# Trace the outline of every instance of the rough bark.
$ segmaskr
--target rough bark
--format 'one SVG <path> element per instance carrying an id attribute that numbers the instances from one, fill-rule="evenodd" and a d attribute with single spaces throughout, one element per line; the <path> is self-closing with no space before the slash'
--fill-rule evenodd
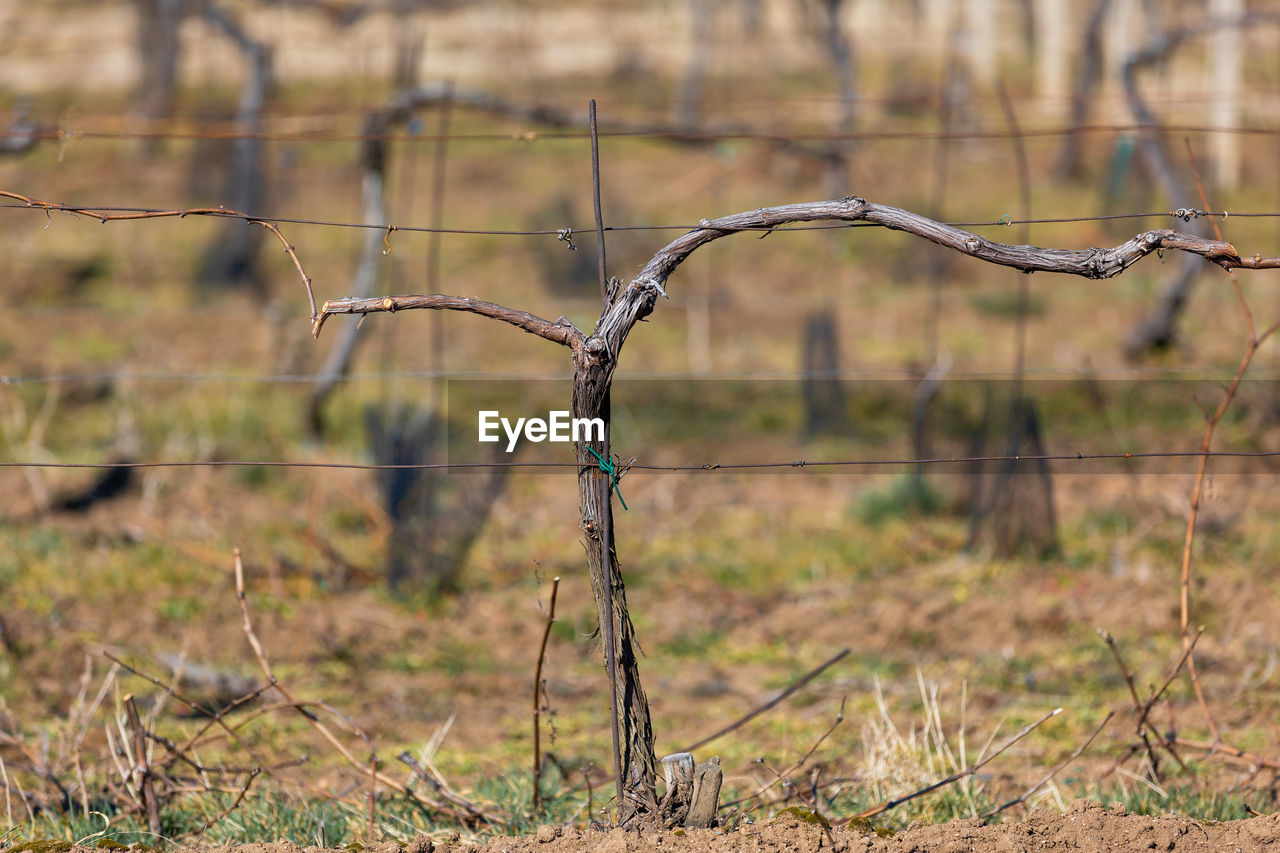
<path id="1" fill-rule="evenodd" d="M 807 317 L 803 334 L 802 397 L 805 412 L 803 433 L 806 438 L 822 435 L 841 435 L 847 433 L 849 426 L 846 396 L 843 383 L 839 375 L 840 363 L 839 332 L 834 314 L 830 309 L 813 312 Z"/>
<path id="2" fill-rule="evenodd" d="M 135 97 L 138 112 L 143 119 L 150 121 L 167 119 L 173 113 L 180 50 L 179 27 L 189 5 L 188 0 L 134 0 L 138 15 L 137 48 L 140 71 Z M 145 150 L 149 155 L 158 146 L 158 138 L 146 140 Z"/>
<path id="3" fill-rule="evenodd" d="M 581 520 L 602 643 L 613 642 L 616 672 L 609 675 L 616 694 L 616 740 L 621 749 L 616 770 L 623 781 L 623 802 L 618 804 L 618 822 L 625 824 L 641 813 L 652 813 L 656 807 L 654 740 L 647 699 L 640 681 L 636 643 L 626 599 L 625 587 L 616 551 L 612 507 L 613 483 L 589 448 L 606 460 L 610 460 L 610 384 L 615 362 L 613 354 L 599 337 L 591 337 L 574 354 L 574 378 L 571 409 L 574 418 L 601 418 L 605 425 L 603 441 L 576 443 Z"/>
<path id="4" fill-rule="evenodd" d="M 391 467 L 377 471 L 377 480 L 390 526 L 385 564 L 388 585 L 393 591 L 429 597 L 457 589 L 469 552 L 485 526 L 493 506 L 505 488 L 512 468 L 504 464 L 467 476 L 452 475 L 442 468 Z M 447 424 L 437 410 L 394 406 L 366 408 L 365 423 L 372 457 L 376 464 L 394 466 L 438 465 L 447 461 Z M 512 458 L 496 445 L 491 456 L 493 462 L 508 462 Z"/>
<path id="5" fill-rule="evenodd" d="M 687 752 L 670 754 L 661 759 L 666 789 L 658 810 L 658 816 L 663 826 L 669 829 L 679 827 L 704 828 L 714 826 L 719 806 L 718 800 L 722 779 L 722 770 L 719 757 L 714 755 L 708 762 L 696 765 L 692 754 Z"/>
<path id="6" fill-rule="evenodd" d="M 375 114 L 366 121 L 361 160 L 364 172 L 362 180 L 363 223 L 383 226 L 387 221 L 385 198 L 385 144 L 386 122 L 381 114 Z M 307 422 L 312 437 L 318 440 L 324 435 L 323 406 L 338 382 L 348 371 L 358 340 L 358 324 L 344 326 L 317 376 L 309 398 Z M 352 295 L 358 298 L 368 297 L 373 291 L 383 244 L 384 232 L 369 228 L 362 236 L 360 257 L 352 284 Z"/>
<path id="7" fill-rule="evenodd" d="M 201 9 L 205 19 L 234 43 L 245 57 L 249 71 L 239 102 L 235 119 L 239 133 L 232 143 L 232 161 L 224 196 L 228 208 L 259 214 L 264 209 L 266 176 L 262 166 L 262 115 L 272 74 L 271 53 L 265 45 L 253 39 L 238 20 L 212 2 L 206 2 Z M 206 252 L 199 278 L 202 283 L 209 285 L 249 285 L 260 289 L 263 284 L 258 274 L 257 259 L 262 234 L 246 223 L 227 221 L 220 234 Z"/>

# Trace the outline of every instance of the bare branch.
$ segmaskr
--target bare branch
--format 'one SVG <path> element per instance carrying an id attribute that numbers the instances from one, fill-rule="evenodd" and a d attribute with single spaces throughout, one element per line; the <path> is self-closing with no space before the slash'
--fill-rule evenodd
<path id="1" fill-rule="evenodd" d="M 1110 711 L 1099 725 L 1079 747 L 1041 779 L 1018 796 L 984 813 L 980 817 L 985 820 L 1022 802 L 1048 783 L 1060 772 L 1079 757 L 1092 743 L 1114 716 L 1114 711 Z"/>
<path id="2" fill-rule="evenodd" d="M 1080 130 L 1086 123 L 1089 111 L 1094 103 L 1093 93 L 1102 69 L 1102 32 L 1112 0 L 1097 0 L 1086 24 L 1080 59 L 1078 63 L 1077 79 L 1072 91 L 1070 127 L 1074 129 L 1068 134 L 1057 162 L 1056 171 L 1060 177 L 1079 177 L 1081 171 L 1080 154 L 1082 147 L 1082 134 Z"/>
<path id="3" fill-rule="evenodd" d="M 1237 763 L 1254 769 L 1263 768 L 1274 770 L 1280 770 L 1280 760 L 1270 759 L 1248 752 L 1238 747 L 1218 741 L 1204 741 L 1175 737 L 1170 742 L 1186 748 L 1204 752 L 1210 755 L 1216 755 L 1227 761 Z"/>
<path id="4" fill-rule="evenodd" d="M 548 609 L 535 670 L 533 705 L 533 756 L 532 793 L 532 814 L 536 818 L 541 802 L 541 768 L 542 762 L 541 749 L 540 714 L 542 706 L 540 695 L 543 689 L 542 671 L 551 630 L 556 621 L 555 612 L 560 576 L 553 577 Z"/>
<path id="5" fill-rule="evenodd" d="M 103 223 L 113 221 L 164 218 L 184 218 L 190 216 L 202 216 L 241 219 L 250 224 L 258 225 L 273 233 L 280 241 L 298 271 L 307 292 L 313 324 L 318 322 L 318 318 L 311 278 L 305 272 L 294 248 L 273 222 L 255 218 L 249 214 L 224 208 L 200 208 L 140 211 L 120 213 L 108 213 L 88 208 L 71 206 L 63 203 L 38 200 L 13 192 L 0 190 L 0 198 L 10 198 L 21 202 L 30 207 L 50 212 L 65 212 L 91 218 Z"/>
<path id="6" fill-rule="evenodd" d="M 875 204 L 853 195 L 842 199 L 770 207 L 700 222 L 700 227 L 682 235 L 657 252 L 614 303 L 594 332 L 607 343 L 608 351 L 617 353 L 633 325 L 651 313 L 657 295 L 666 296 L 665 284 L 669 276 L 696 249 L 719 238 L 742 231 L 771 231 L 793 223 L 828 221 L 871 224 L 906 232 L 978 259 L 1028 272 L 1055 272 L 1095 279 L 1113 278 L 1150 253 L 1174 249 L 1197 254 L 1225 268 L 1280 268 L 1280 258 L 1241 258 L 1232 244 L 1167 229 L 1148 230 L 1113 248 L 1063 249 L 1007 245 L 899 208 Z"/>
<path id="7" fill-rule="evenodd" d="M 1061 707 L 1047 713 L 1036 721 L 1027 725 L 991 754 L 981 761 L 963 770 L 899 798 L 887 800 L 861 813 L 833 822 L 836 825 L 844 825 L 855 819 L 873 817 L 909 801 L 967 777 L 975 775 L 979 770 L 1009 749 L 1013 745 L 1051 718 L 1062 712 Z"/>
<path id="8" fill-rule="evenodd" d="M 480 819 L 492 823 L 497 823 L 478 808 L 468 803 L 463 813 L 447 803 L 435 800 L 409 788 L 397 780 L 376 770 L 376 758 L 370 737 L 350 719 L 321 702 L 300 702 L 281 684 L 272 671 L 268 658 L 252 626 L 245 591 L 243 562 L 238 547 L 234 550 L 235 562 L 235 596 L 241 611 L 243 631 L 266 678 L 284 697 L 288 706 L 295 710 L 351 765 L 363 770 L 365 766 L 307 706 L 314 706 L 330 712 L 342 719 L 369 748 L 374 765 L 369 772 L 375 781 L 427 807 L 462 820 Z"/>
<path id="9" fill-rule="evenodd" d="M 148 826 L 151 832 L 156 835 L 161 834 L 161 821 L 160 808 L 154 784 L 154 772 L 149 761 L 147 745 L 147 732 L 141 721 L 133 695 L 129 694 L 124 698 L 123 702 L 133 743 L 131 747 L 133 758 L 131 780 L 138 803 L 147 814 Z"/>
<path id="10" fill-rule="evenodd" d="M 258 767 L 254 767 L 249 770 L 243 786 L 234 801 L 215 817 L 209 820 L 195 833 L 196 837 L 201 836 L 213 826 L 224 819 L 242 803 L 255 779 L 261 774 L 262 770 Z"/>
<path id="11" fill-rule="evenodd" d="M 173 686 L 145 673 L 115 656 L 110 651 L 103 651 L 104 656 L 127 672 L 148 682 L 162 690 L 168 695 L 197 714 L 206 714 L 208 710 L 196 702 L 177 692 Z M 244 740 L 235 731 L 240 726 L 231 726 L 224 715 L 242 701 L 237 701 L 214 714 L 210 721 L 222 729 L 230 739 L 248 755 L 255 765 L 260 767 L 271 776 L 274 769 L 270 763 L 264 762 Z M 194 745 L 195 737 L 187 745 Z M 207 725 L 201 731 L 207 731 Z M 185 751 L 185 746 L 178 751 Z"/>
<path id="12" fill-rule="evenodd" d="M 1138 69 L 1158 63 L 1166 58 L 1186 42 L 1223 29 L 1251 30 L 1265 24 L 1280 24 L 1280 14 L 1269 12 L 1250 12 L 1238 16 L 1213 18 L 1152 35 L 1144 46 L 1129 55 L 1122 64 L 1122 73 L 1127 79 Z M 1135 116 L 1141 120 L 1150 114 L 1140 114 L 1135 108 Z"/>
<path id="13" fill-rule="evenodd" d="M 762 758 L 758 758 L 757 762 L 767 767 L 774 775 L 773 780 L 761 786 L 755 791 L 746 797 L 720 806 L 720 810 L 754 799 L 761 805 L 765 804 L 763 795 L 780 783 L 792 790 L 798 791 L 790 781 L 790 776 L 802 767 L 819 747 L 844 722 L 844 712 L 846 701 L 842 698 L 840 710 L 832 723 L 804 754 L 785 770 L 778 771 L 767 765 Z M 817 803 L 813 802 L 813 807 L 817 811 Z"/>
<path id="14" fill-rule="evenodd" d="M 444 784 L 443 780 L 431 775 L 413 755 L 408 750 L 404 750 L 397 756 L 398 760 L 407 765 L 419 779 L 425 783 L 438 795 L 462 809 L 472 818 L 479 820 L 488 820 L 487 816 L 473 804 L 453 792 Z"/>
<path id="15" fill-rule="evenodd" d="M 1163 228 L 1143 232 L 1115 248 L 1061 249 L 1003 244 L 899 208 L 871 203 L 853 196 L 840 200 L 780 206 L 742 213 L 700 223 L 701 227 L 678 238 L 656 254 L 633 283 L 662 285 L 670 274 L 696 247 L 736 231 L 780 228 L 791 223 L 829 220 L 870 223 L 915 235 L 980 260 L 1029 272 L 1056 272 L 1096 279 L 1113 278 L 1143 257 L 1157 250 L 1175 249 L 1198 254 L 1225 267 L 1280 267 L 1280 259 L 1257 258 L 1245 263 L 1232 244 Z"/>
<path id="16" fill-rule="evenodd" d="M 732 723 L 686 747 L 685 752 L 691 752 L 735 730 L 756 717 L 772 708 L 793 694 L 850 653 L 851 648 L 845 648 L 819 666 L 802 676 L 773 698 Z"/>
<path id="17" fill-rule="evenodd" d="M 506 322 L 532 334 L 574 349 L 583 341 L 583 333 L 565 319 L 552 322 L 532 314 L 474 298 L 443 295 L 405 295 L 370 298 L 348 298 L 328 300 L 324 303 L 313 325 L 313 335 L 318 336 L 327 317 L 336 314 L 362 314 L 417 309 L 454 310 L 472 313 Z"/>
<path id="18" fill-rule="evenodd" d="M 447 103 L 520 120 L 557 127 L 570 127 L 577 129 L 585 125 L 585 118 L 580 120 L 579 116 L 552 107 L 523 104 L 507 100 L 483 90 L 452 86 L 448 82 L 421 86 L 401 92 L 392 98 L 388 106 L 388 110 L 400 110 L 406 113 Z"/>
<path id="19" fill-rule="evenodd" d="M 312 389 L 308 406 L 308 420 L 313 437 L 321 438 L 324 428 L 322 409 L 327 398 L 348 370 L 358 341 L 359 324 L 350 324 L 338 333 L 338 338 L 316 376 L 316 383 Z M 385 198 L 385 142 L 380 138 L 370 138 L 364 143 L 361 159 L 364 169 L 362 182 L 363 218 L 365 222 L 383 225 L 388 221 Z M 362 236 L 358 263 L 351 286 L 355 297 L 367 297 L 374 293 L 378 270 L 378 260 L 382 246 L 392 230 L 389 226 L 386 231 L 366 229 Z M 366 130 L 384 130 L 379 114 L 374 114 L 366 123 Z M 320 319 L 313 316 L 313 324 Z"/>

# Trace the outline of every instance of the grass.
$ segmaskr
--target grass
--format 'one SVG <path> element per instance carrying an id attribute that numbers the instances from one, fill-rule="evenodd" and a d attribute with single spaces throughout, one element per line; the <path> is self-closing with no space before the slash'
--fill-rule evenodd
<path id="1" fill-rule="evenodd" d="M 934 515 L 943 508 L 944 500 L 940 492 L 925 477 L 908 474 L 897 478 L 884 490 L 867 492 L 860 497 L 852 511 L 859 521 L 868 526 L 879 525 L 893 519 L 903 519 Z"/>
<path id="2" fill-rule="evenodd" d="M 112 845 L 167 848 L 178 842 L 220 845 L 289 841 L 302 846 L 353 849 L 370 841 L 368 808 L 342 801 L 318 801 L 294 796 L 269 793 L 246 797 L 237 808 L 223 816 L 233 801 L 233 794 L 211 794 L 183 802 L 165 811 L 162 835 L 154 836 L 137 816 L 114 817 L 108 827 L 105 813 L 93 813 L 87 818 L 74 814 L 19 823 L 0 833 L 0 850 L 54 851 L 57 843 L 112 849 Z M 373 840 L 406 842 L 422 835 L 443 841 L 460 835 L 475 842 L 495 834 L 530 835 L 539 825 L 590 822 L 586 801 L 581 794 L 552 798 L 536 814 L 529 811 L 529 785 L 502 775 L 481 784 L 479 792 L 507 805 L 509 821 L 502 826 L 474 829 L 431 821 L 401 800 L 378 801 Z M 1152 815 L 1177 814 L 1207 821 L 1243 820 L 1265 802 L 1266 794 L 1206 792 L 1192 785 L 1155 788 L 1147 782 L 1073 791 L 1066 787 L 1054 788 L 1032 802 L 1064 809 L 1074 792 L 1130 814 Z M 971 817 L 998 805 L 988 792 L 957 784 L 866 822 L 882 834 L 891 834 L 918 823 L 941 823 Z M 833 797 L 815 814 L 834 817 L 868 810 L 879 802 L 868 790 Z M 752 813 L 757 820 L 788 812 L 814 814 L 805 806 L 777 806 Z"/>
<path id="3" fill-rule="evenodd" d="M 81 846 L 107 847 L 111 845 L 168 847 L 179 842 L 223 845 L 281 841 L 331 848 L 359 845 L 373 840 L 406 842 L 421 835 L 442 839 L 462 832 L 472 840 L 495 834 L 529 834 L 540 824 L 590 819 L 586 794 L 573 791 L 573 780 L 560 779 L 553 766 L 544 779 L 545 796 L 535 812 L 527 774 L 503 774 L 481 780 L 472 793 L 477 802 L 495 804 L 502 823 L 467 825 L 434 819 L 402 797 L 380 796 L 375 803 L 371 830 L 369 806 L 359 798 L 319 799 L 296 790 L 281 789 L 268 782 L 243 799 L 233 792 L 209 792 L 177 799 L 163 810 L 161 835 L 153 834 L 138 814 L 121 814 L 108 803 L 91 804 L 88 814 L 76 808 L 64 814 L 39 813 L 0 832 L 0 849 L 43 842 L 72 842 Z"/>
<path id="4" fill-rule="evenodd" d="M 697 716 L 736 714 L 734 697 L 784 687 L 834 643 L 847 641 L 839 620 L 866 618 L 856 595 L 831 597 L 833 588 L 906 596 L 903 622 L 877 641 L 859 643 L 859 653 L 834 681 L 822 683 L 769 720 L 718 746 L 728 767 L 745 767 L 761 750 L 794 758 L 828 721 L 834 696 L 851 692 L 856 711 L 869 714 L 867 689 L 879 676 L 901 703 L 912 669 L 903 662 L 913 656 L 934 679 L 968 678 L 975 707 L 1021 712 L 1072 694 L 1074 705 L 1087 709 L 1101 697 L 1121 702 L 1125 691 L 1103 646 L 1061 613 L 1062 602 L 1098 602 L 1110 569 L 971 561 L 913 565 L 908 542 L 927 533 L 942 542 L 960 532 L 948 517 L 853 518 L 837 513 L 838 526 L 800 514 L 784 520 L 778 537 L 747 539 L 727 517 L 721 529 L 704 529 L 693 559 L 724 553 L 692 575 L 678 548 L 679 528 L 645 543 L 623 543 L 650 575 L 632 589 L 649 675 L 696 700 Z M 510 708 L 504 737 L 482 744 L 470 739 L 439 761 L 450 778 L 465 778 L 471 792 L 509 775 L 528 748 L 525 723 L 513 712 L 523 704 L 494 696 L 485 685 L 496 680 L 523 686 L 530 660 L 499 653 L 492 636 L 471 636 L 473 607 L 526 607 L 529 630 L 539 624 L 526 569 L 483 563 L 496 573 L 481 591 L 424 612 L 350 589 L 325 591 L 283 575 L 276 591 L 260 566 L 251 576 L 250 602 L 264 630 L 294 632 L 292 625 L 320 622 L 339 629 L 295 656 L 268 635 L 268 647 L 285 678 L 376 724 L 393 737 L 450 710 L 446 691 L 475 691 L 478 703 Z M 24 620 L 56 618 L 70 591 L 94 577 L 94 601 L 154 601 L 140 610 L 144 631 L 188 633 L 190 624 L 221 620 L 229 629 L 213 639 L 214 661 L 249 663 L 237 634 L 229 590 L 201 598 L 184 591 L 206 573 L 174 547 L 113 544 L 79 532 L 47 529 L 27 544 L 12 527 L 13 550 L 48 562 L 60 584 L 33 585 L 32 563 L 11 566 L 8 577 Z M 600 682 L 590 633 L 595 620 L 588 596 L 567 586 L 551 649 L 551 677 L 570 680 L 569 692 L 553 693 L 562 751 L 603 756 L 602 717 L 592 701 Z M 1011 613 L 1026 609 L 1037 637 L 1023 631 L 1012 653 L 977 654 L 944 653 L 966 623 L 988 621 L 1004 599 Z M 309 750 L 307 729 L 299 720 L 267 718 L 249 732 L 253 747 L 287 755 Z M 931 797 L 901 811 L 904 819 L 943 819 L 961 808 L 988 808 L 996 796 L 978 789 Z M 1170 643 L 1149 647 L 1146 627 L 1117 633 L 1133 668 L 1151 680 L 1171 658 Z M 313 810 L 299 799 L 279 822 L 301 838 L 334 833 L 346 810 Z M 1085 518 L 1067 538 L 1073 544 L 1127 530 L 1133 510 L 1118 510 Z M 34 657 L 4 661 L 28 686 L 5 693 L 12 706 L 27 708 L 37 659 L 67 653 L 54 643 Z M 908 785 L 885 778 L 878 787 L 847 794 L 831 808 L 843 814 Z M 388 725 L 363 695 L 371 690 L 384 701 L 418 703 L 420 710 Z M 881 764 L 943 772 L 945 754 L 935 741 L 933 753 L 909 759 L 909 750 Z M 332 620 L 343 609 L 359 612 L 372 607 L 381 637 Z M 1034 752 L 1048 756 L 1077 741 L 1086 720 L 1041 742 Z M 912 612 L 939 596 L 957 610 L 952 617 L 916 619 Z M 662 702 L 660 720 L 695 735 L 703 726 Z M 64 555 L 97 540 L 97 564 L 78 569 Z M 742 613 L 766 613 L 767 640 L 746 627 Z M 174 831 L 189 831 L 198 819 L 176 809 Z M 1233 588 L 1233 572 L 1221 571 L 1208 591 Z M 713 613 L 705 627 L 695 628 L 681 613 Z M 138 624 L 115 636 L 139 649 Z M 842 749 L 859 750 L 874 737 L 841 739 Z M 714 662 L 732 674 L 707 678 L 703 662 Z M 737 510 L 744 530 L 761 517 L 758 512 Z M 271 809 L 269 801 L 246 810 L 244 821 Z M 993 726 L 998 713 L 984 709 L 973 716 Z M 647 513 L 648 489 L 639 488 L 636 506 Z M 1221 607 L 1251 618 L 1247 609 L 1225 600 Z M 101 636 L 91 616 L 81 635 Z M 205 821 L 220 808 L 215 797 L 202 813 Z M 22 727 L 24 739 L 39 737 L 38 728 Z M 537 491 L 559 488 L 554 481 L 539 481 Z M 669 596 L 678 580 L 685 603 Z M 1163 545 L 1149 542 L 1140 548 L 1162 553 Z M 809 566 L 806 572 L 777 570 L 782 566 Z M 240 763 L 233 751 L 216 760 Z M 81 622 L 86 614 L 81 603 L 72 618 Z M 41 827 L 23 838 L 52 835 Z M 734 589 L 733 601 L 723 601 L 722 589 Z M 910 747 L 910 731 L 896 735 Z"/>
<path id="5" fill-rule="evenodd" d="M 241 797 L 233 787 L 180 795 L 164 805 L 160 836 L 152 834 L 138 813 L 122 813 L 111 799 L 79 804 L 64 812 L 42 808 L 0 833 L 0 848 L 72 842 L 85 846 L 169 846 L 174 843 L 224 844 L 282 840 L 331 848 L 388 840 L 404 842 L 418 836 L 481 839 L 493 834 L 527 834 L 543 823 L 589 822 L 609 794 L 601 779 L 589 793 L 582 775 L 560 757 L 544 773 L 542 806 L 534 811 L 527 768 L 481 774 L 464 794 L 498 817 L 498 822 L 466 825 L 432 816 L 404 798 L 381 793 L 374 802 L 373 823 L 359 776 L 348 773 L 347 796 L 317 798 L 308 784 L 294 785 L 266 778 Z M 754 820 L 789 811 L 837 817 L 873 810 L 883 801 L 900 798 L 954 775 L 962 778 L 924 797 L 910 798 L 870 822 L 883 835 L 919 822 L 936 823 L 985 814 L 1020 791 L 995 780 L 1004 774 L 976 767 L 1026 719 L 982 732 L 969 722 L 971 694 L 963 687 L 957 699 L 916 671 L 914 703 L 891 699 L 876 682 L 873 709 L 862 715 L 857 738 L 862 754 L 853 763 L 837 758 L 845 749 L 825 735 L 812 743 L 794 742 L 791 757 L 755 761 L 754 782 L 730 781 L 721 802 L 740 802 L 738 814 Z M 1192 776 L 1171 779 L 1162 785 L 1125 771 L 1111 786 L 1101 787 L 1071 769 L 1027 798 L 1026 805 L 1063 808 L 1075 796 L 1085 796 L 1139 814 L 1177 813 L 1205 820 L 1238 820 L 1264 804 L 1267 792 L 1209 788 Z M 296 745 L 306 726 L 296 725 L 259 739 L 250 728 L 241 731 L 254 749 L 270 748 L 274 740 Z M 776 770 L 804 751 L 817 775 L 798 762 L 780 788 Z M 1063 736 L 1053 723 L 1029 737 L 1029 742 Z M 435 738 L 420 755 L 430 767 L 443 738 Z M 822 781 L 820 799 L 806 803 L 808 785 Z M 216 767 L 217 748 L 201 757 L 206 766 Z M 779 732 L 791 732 L 795 722 L 784 717 Z M 826 725 L 828 736 L 841 728 L 838 721 Z M 52 732 L 55 742 L 65 743 L 64 733 Z"/>
<path id="6" fill-rule="evenodd" d="M 1099 802 L 1122 804 L 1127 813 L 1147 815 L 1178 814 L 1208 821 L 1242 820 L 1271 808 L 1268 794 L 1264 791 L 1231 790 L 1227 791 L 1207 790 L 1194 783 L 1171 784 L 1162 787 L 1143 780 L 1134 780 L 1127 784 L 1118 783 L 1105 787 L 1090 785 L 1084 787 L 1081 794 Z"/>

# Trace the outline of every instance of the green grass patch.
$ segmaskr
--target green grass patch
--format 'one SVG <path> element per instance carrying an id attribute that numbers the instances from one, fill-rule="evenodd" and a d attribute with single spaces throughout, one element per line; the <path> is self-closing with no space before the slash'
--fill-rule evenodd
<path id="1" fill-rule="evenodd" d="M 1086 786 L 1087 797 L 1105 803 L 1121 803 L 1129 813 L 1154 816 L 1172 813 L 1200 820 L 1221 821 L 1247 819 L 1250 815 L 1250 807 L 1256 812 L 1266 812 L 1272 809 L 1265 791 L 1246 794 L 1233 791 L 1215 791 L 1192 784 L 1175 784 L 1162 787 L 1145 781 L 1132 781 L 1125 784 L 1115 784 L 1104 787 Z"/>
<path id="2" fill-rule="evenodd" d="M 887 487 L 867 492 L 860 496 L 851 508 L 851 514 L 861 522 L 868 525 L 881 525 L 887 521 L 935 515 L 941 512 L 945 505 L 944 496 L 925 477 L 908 474 L 895 478 Z"/>

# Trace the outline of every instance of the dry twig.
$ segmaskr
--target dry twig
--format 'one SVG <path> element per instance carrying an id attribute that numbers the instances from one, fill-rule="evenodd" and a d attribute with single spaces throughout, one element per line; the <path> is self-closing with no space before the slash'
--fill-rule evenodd
<path id="1" fill-rule="evenodd" d="M 802 676 L 777 695 L 737 720 L 681 750 L 690 753 L 732 732 L 761 714 L 771 709 L 792 695 L 850 653 L 851 649 L 845 648 L 817 667 Z"/>
<path id="2" fill-rule="evenodd" d="M 1201 456 L 1197 466 L 1196 476 L 1192 491 L 1182 555 L 1180 582 L 1180 627 L 1183 643 L 1187 650 L 1187 664 L 1188 674 L 1214 743 L 1221 742 L 1220 732 L 1209 708 L 1196 670 L 1194 657 L 1191 652 L 1189 591 L 1193 541 L 1198 513 L 1203 495 L 1208 456 Z M 1218 407 L 1206 420 L 1206 426 L 1201 445 L 1202 452 L 1207 452 L 1210 448 L 1214 432 L 1234 400 L 1244 376 L 1259 346 L 1280 328 L 1279 319 L 1261 334 L 1257 333 L 1253 313 L 1249 306 L 1239 282 L 1233 271 L 1229 267 L 1227 271 L 1245 320 L 1248 334 L 1247 344 L 1232 381 L 1224 392 Z M 1203 205 L 1207 206 L 1207 197 L 1188 140 L 1186 145 L 1189 164 Z M 1209 217 L 1216 238 L 1221 240 L 1222 233 L 1215 219 Z"/>
<path id="3" fill-rule="evenodd" d="M 540 788 L 542 763 L 540 719 L 542 703 L 541 696 L 544 686 L 542 674 L 546 651 L 552 627 L 556 623 L 555 610 L 560 576 L 555 576 L 553 580 L 545 624 L 535 670 L 532 713 L 533 717 L 533 743 L 532 808 L 536 817 L 541 801 L 541 792 Z"/>
<path id="4" fill-rule="evenodd" d="M 1049 712 L 1034 722 L 1024 727 L 995 751 L 980 761 L 959 772 L 950 775 L 929 785 L 900 797 L 887 800 L 861 813 L 833 822 L 843 826 L 853 820 L 870 818 L 917 798 L 965 778 L 975 775 L 978 771 L 1048 720 L 1062 712 L 1062 707 Z"/>
<path id="5" fill-rule="evenodd" d="M 109 213 L 93 209 L 34 199 L 14 192 L 0 190 L 0 197 L 10 198 L 46 212 L 64 212 L 92 218 L 102 223 L 113 221 L 199 216 L 240 219 L 250 224 L 261 226 L 276 236 L 293 262 L 302 280 L 308 296 L 312 322 L 316 324 L 318 316 L 311 278 L 306 273 L 293 247 L 273 222 L 256 218 L 249 214 L 224 208 L 199 208 Z"/>
<path id="6" fill-rule="evenodd" d="M 1079 747 L 1041 779 L 1018 796 L 984 813 L 980 817 L 985 820 L 1022 802 L 1052 780 L 1055 776 L 1078 758 L 1092 743 L 1114 716 L 1114 711 L 1110 711 L 1099 725 Z"/>
<path id="7" fill-rule="evenodd" d="M 109 652 L 103 652 L 104 656 L 127 672 L 148 682 L 164 691 L 169 696 L 195 713 L 203 714 L 208 711 L 193 700 L 177 692 L 173 686 L 143 672 Z M 241 698 L 214 715 L 202 731 L 207 731 L 209 726 L 216 725 L 259 766 L 267 769 L 271 766 L 259 758 L 252 749 L 236 732 L 237 726 L 230 726 L 225 718 L 225 714 L 246 699 Z M 196 739 L 192 738 L 184 747 L 179 747 L 175 754 L 184 755 L 195 743 Z M 258 695 L 256 691 L 249 696 Z"/>
<path id="8" fill-rule="evenodd" d="M 755 799 L 760 805 L 764 804 L 762 796 L 780 782 L 790 792 L 803 796 L 800 791 L 790 780 L 790 776 L 805 765 L 822 743 L 843 723 L 846 700 L 842 697 L 840 710 L 831 724 L 800 758 L 784 770 L 778 771 L 761 758 L 756 761 L 774 774 L 774 779 L 747 796 L 720 806 L 721 810 Z M 817 810 L 816 793 L 819 788 L 815 778 L 811 786 L 811 805 Z"/>
<path id="9" fill-rule="evenodd" d="M 195 834 L 200 837 L 213 826 L 224 819 L 242 803 L 254 781 L 262 772 L 262 768 L 254 767 L 249 771 L 244 784 L 234 801 L 218 815 L 205 823 Z"/>
<path id="10" fill-rule="evenodd" d="M 234 551 L 235 569 L 235 593 L 243 618 L 242 629 L 266 678 L 283 696 L 290 707 L 297 711 L 342 757 L 363 774 L 367 765 L 355 756 L 316 715 L 307 709 L 308 705 L 322 708 L 344 720 L 354 733 L 374 752 L 370 737 L 351 720 L 323 703 L 315 702 L 299 702 L 275 677 L 264 649 L 252 627 L 245 592 L 243 562 L 238 548 Z M 406 796 L 420 804 L 467 823 L 473 822 L 478 819 L 491 823 L 500 823 L 474 805 L 454 795 L 449 798 L 464 801 L 465 806 L 452 805 L 422 795 L 376 769 L 368 771 L 373 780 Z"/>
<path id="11" fill-rule="evenodd" d="M 153 775 L 148 756 L 147 733 L 138 714 L 134 698 L 130 693 L 123 701 L 132 738 L 133 766 L 132 780 L 141 807 L 145 810 L 150 832 L 157 837 L 161 835 L 161 823 L 159 805 L 155 789 Z"/>

